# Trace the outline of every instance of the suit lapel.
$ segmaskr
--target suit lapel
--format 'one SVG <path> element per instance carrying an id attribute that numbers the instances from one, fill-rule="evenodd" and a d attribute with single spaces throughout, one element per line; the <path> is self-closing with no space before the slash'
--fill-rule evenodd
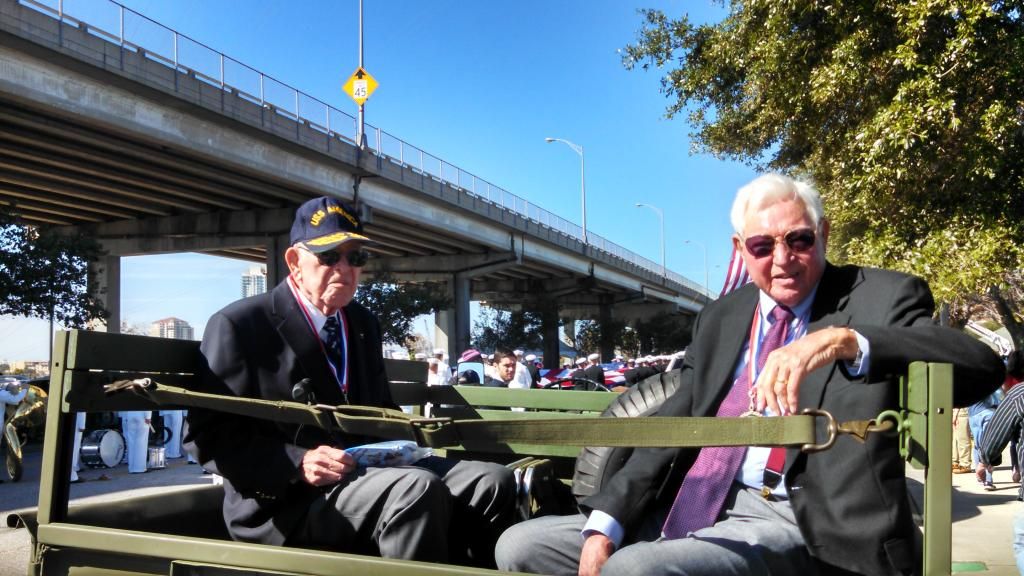
<path id="1" fill-rule="evenodd" d="M 737 291 L 736 297 L 740 300 L 737 305 L 724 307 L 719 326 L 714 329 L 717 334 L 713 348 L 705 358 L 712 360 L 703 364 L 708 367 L 704 382 L 708 385 L 706 389 L 708 393 L 695 397 L 694 415 L 714 416 L 734 382 L 735 369 L 750 330 L 758 298 L 759 291 L 752 282 Z"/>
<path id="2" fill-rule="evenodd" d="M 314 335 L 304 314 L 285 280 L 275 288 L 274 293 L 272 314 L 275 320 L 276 327 L 282 339 L 292 350 L 306 375 L 311 379 L 317 402 L 325 404 L 343 404 L 343 399 L 336 379 L 330 368 L 318 338 Z M 289 386 L 296 384 L 288 382 Z"/>
<path id="3" fill-rule="evenodd" d="M 850 323 L 851 315 L 846 309 L 853 288 L 863 280 L 859 271 L 855 274 L 850 274 L 828 263 L 818 288 L 811 310 L 810 319 L 807 329 L 808 333 L 831 326 L 846 326 Z M 807 408 L 813 407 L 820 408 L 826 387 L 837 367 L 837 362 L 815 371 L 805 377 L 800 389 L 800 406 Z"/>

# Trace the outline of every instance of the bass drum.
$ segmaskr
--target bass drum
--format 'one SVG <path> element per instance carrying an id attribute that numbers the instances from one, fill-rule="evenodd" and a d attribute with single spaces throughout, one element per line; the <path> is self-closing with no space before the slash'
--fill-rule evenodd
<path id="1" fill-rule="evenodd" d="M 601 417 L 627 417 L 648 416 L 656 412 L 668 397 L 678 389 L 680 382 L 681 370 L 672 371 L 652 375 L 621 394 L 602 412 Z M 584 447 L 577 458 L 571 490 L 578 501 L 599 491 L 602 485 L 613 475 L 621 469 L 632 453 L 633 447 Z"/>
<path id="2" fill-rule="evenodd" d="M 125 452 L 125 443 L 121 434 L 115 430 L 103 429 L 101 430 L 93 430 L 83 437 L 80 452 L 81 463 L 92 468 L 98 468 L 102 467 L 111 468 L 116 466 L 121 462 Z"/>

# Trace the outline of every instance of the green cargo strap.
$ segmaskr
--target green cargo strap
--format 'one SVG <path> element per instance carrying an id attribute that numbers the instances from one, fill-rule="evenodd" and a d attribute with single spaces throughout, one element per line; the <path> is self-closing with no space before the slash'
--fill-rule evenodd
<path id="1" fill-rule="evenodd" d="M 359 406 L 310 406 L 288 401 L 271 401 L 200 393 L 161 384 L 147 378 L 114 382 L 106 387 L 108 393 L 128 389 L 158 404 L 184 405 L 289 423 L 314 425 L 330 431 L 392 439 L 414 440 L 421 445 L 437 448 L 460 445 L 469 449 L 503 443 L 524 443 L 547 445 L 628 447 L 779 446 L 799 446 L 806 451 L 826 449 L 834 440 L 839 428 L 829 414 L 818 410 L 805 415 L 767 418 L 757 417 L 728 418 L 712 417 L 593 418 L 506 420 L 452 420 L 448 418 L 426 419 L 383 408 Z M 820 445 L 815 445 L 815 417 L 827 417 L 828 441 Z"/>
<path id="2" fill-rule="evenodd" d="M 409 422 L 411 416 L 400 411 L 366 406 L 350 406 L 307 405 L 291 401 L 277 401 L 203 393 L 159 383 L 149 378 L 116 381 L 103 387 L 106 394 L 128 390 L 160 405 L 178 405 L 194 407 L 280 422 L 314 426 L 331 431 L 338 431 L 355 435 L 369 435 L 394 439 L 418 440 Z"/>

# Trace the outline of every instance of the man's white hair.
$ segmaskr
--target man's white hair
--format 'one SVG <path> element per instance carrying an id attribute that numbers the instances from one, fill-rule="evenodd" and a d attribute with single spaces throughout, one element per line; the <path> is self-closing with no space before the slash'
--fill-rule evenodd
<path id="1" fill-rule="evenodd" d="M 784 175 L 771 173 L 760 176 L 739 189 L 733 203 L 731 211 L 731 223 L 736 233 L 743 237 L 743 228 L 748 210 L 759 209 L 783 201 L 797 199 L 803 203 L 807 214 L 817 230 L 825 214 L 819 193 L 809 184 L 798 181 Z"/>

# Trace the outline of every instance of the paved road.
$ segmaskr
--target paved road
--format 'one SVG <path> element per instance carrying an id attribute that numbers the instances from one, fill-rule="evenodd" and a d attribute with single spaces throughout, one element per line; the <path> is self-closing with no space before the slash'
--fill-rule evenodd
<path id="1" fill-rule="evenodd" d="M 1014 576 L 1018 574 L 1012 553 L 1012 525 L 1014 513 L 1024 509 L 1024 503 L 1017 502 L 1017 487 L 1011 482 L 1009 465 L 996 469 L 994 477 L 997 491 L 985 492 L 971 474 L 953 475 L 953 528 L 952 532 L 954 568 L 992 576 Z M 80 475 L 87 481 L 70 487 L 73 502 L 110 500 L 156 492 L 183 485 L 211 483 L 212 477 L 201 474 L 200 468 L 180 460 L 169 461 L 167 468 L 142 474 L 128 474 L 125 466 L 102 470 L 88 469 Z M 0 576 L 18 576 L 26 574 L 30 549 L 29 535 L 25 529 L 7 529 L 7 517 L 11 511 L 36 505 L 41 455 L 39 445 L 27 446 L 25 476 L 19 483 L 0 483 Z M 910 491 L 919 498 L 922 491 L 923 473 L 908 469 Z M 1008 451 L 1002 461 L 1009 462 Z"/>
<path id="2" fill-rule="evenodd" d="M 212 476 L 202 474 L 199 466 L 187 464 L 184 459 L 168 460 L 168 465 L 166 469 L 152 470 L 143 474 L 128 474 L 125 464 L 111 469 L 85 469 L 79 476 L 85 481 L 71 486 L 70 493 L 72 503 L 111 500 L 157 492 L 179 486 L 194 484 L 208 484 L 212 482 Z M 0 576 L 18 576 L 26 574 L 30 552 L 30 538 L 26 529 L 12 529 L 7 527 L 7 518 L 12 511 L 37 506 L 41 458 L 41 444 L 31 444 L 25 447 L 25 470 L 23 478 L 17 483 L 5 482 L 0 485 L 0 566 Z"/>

